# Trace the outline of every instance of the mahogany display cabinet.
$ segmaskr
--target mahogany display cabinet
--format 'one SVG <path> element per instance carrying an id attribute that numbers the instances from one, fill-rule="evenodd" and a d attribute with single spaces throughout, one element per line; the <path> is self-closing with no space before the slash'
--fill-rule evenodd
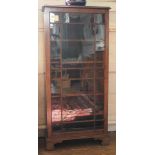
<path id="1" fill-rule="evenodd" d="M 54 144 L 59 143 L 65 140 L 89 138 L 100 139 L 104 144 L 107 140 L 108 120 L 108 65 L 109 29 L 109 7 L 68 6 L 43 6 L 44 18 L 45 42 L 46 68 L 45 77 L 46 91 L 47 123 L 47 131 L 46 146 L 48 150 L 53 150 Z"/>

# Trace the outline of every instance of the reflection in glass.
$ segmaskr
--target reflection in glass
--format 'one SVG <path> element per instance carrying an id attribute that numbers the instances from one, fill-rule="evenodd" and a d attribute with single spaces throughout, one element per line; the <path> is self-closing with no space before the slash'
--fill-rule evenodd
<path id="1" fill-rule="evenodd" d="M 95 128 L 99 128 L 97 129 L 102 128 L 103 128 L 103 124 L 104 126 L 103 122 L 104 116 L 103 118 L 104 104 L 104 99 L 103 95 L 98 95 L 96 96 L 95 97 L 96 106 L 95 109 Z"/>
<path id="2" fill-rule="evenodd" d="M 62 75 L 63 79 L 71 78 L 80 79 L 78 78 L 84 79 L 89 78 L 93 78 L 94 71 L 91 69 L 87 67 L 88 68 L 78 68 L 70 69 L 72 68 L 68 69 L 63 69 Z"/>
<path id="3" fill-rule="evenodd" d="M 56 61 L 59 59 L 60 59 L 60 42 L 58 41 L 53 41 L 55 42 L 51 42 L 51 49 L 50 47 L 51 53 L 50 52 L 51 57 L 51 62 Z"/>
<path id="4" fill-rule="evenodd" d="M 96 68 L 96 72 L 95 70 L 96 74 L 96 78 L 100 78 L 98 79 L 103 78 L 104 73 L 103 72 L 103 68 Z"/>
<path id="5" fill-rule="evenodd" d="M 96 51 L 100 51 L 104 50 L 104 25 L 96 25 Z"/>
<path id="6" fill-rule="evenodd" d="M 104 103 L 103 105 L 104 102 L 104 98 L 103 95 L 99 95 L 95 96 L 96 107 L 95 110 L 96 108 L 96 113 L 102 112 L 103 110 L 104 105 L 103 107 Z"/>
<path id="7" fill-rule="evenodd" d="M 61 131 L 62 130 L 61 121 L 62 123 L 62 118 L 61 105 L 61 101 L 60 97 L 53 97 L 52 100 L 52 124 L 53 122 L 52 130 L 55 132 Z"/>
<path id="8" fill-rule="evenodd" d="M 95 23 L 102 24 L 104 24 L 104 19 L 103 14 L 95 14 Z"/>
<path id="9" fill-rule="evenodd" d="M 96 67 L 98 68 L 102 68 L 103 66 L 103 62 L 101 60 L 101 63 L 96 63 Z"/>
<path id="10" fill-rule="evenodd" d="M 72 120 L 76 121 L 92 119 L 94 117 L 89 117 L 87 116 L 92 116 L 94 107 L 94 100 L 92 96 L 84 95 L 85 94 L 78 96 L 67 97 L 63 97 L 63 98 L 62 102 L 64 111 L 63 114 L 63 120 L 66 121 L 74 121 Z"/>
<path id="11" fill-rule="evenodd" d="M 86 14 L 80 13 L 64 13 L 62 16 L 62 22 L 65 23 L 85 23 L 89 24 L 87 23 L 93 24 L 94 22 L 94 15 L 92 14 L 84 13 Z"/>
<path id="12" fill-rule="evenodd" d="M 76 40 L 94 40 L 94 25 L 90 24 L 63 24 L 62 27 L 62 39 L 71 40 L 71 39 Z"/>
<path id="13" fill-rule="evenodd" d="M 52 69 L 51 73 L 51 77 L 52 79 L 56 78 L 60 78 L 61 76 L 61 72 L 58 70 L 53 71 Z"/>
<path id="14" fill-rule="evenodd" d="M 96 41 L 98 41 L 102 40 L 103 42 L 104 38 L 104 25 L 97 25 L 95 26 L 96 30 Z"/>
<path id="15" fill-rule="evenodd" d="M 60 80 L 52 80 L 51 83 L 51 90 L 52 94 L 57 95 L 61 94 L 60 93 Z"/>
<path id="16" fill-rule="evenodd" d="M 57 23 L 61 21 L 61 13 L 53 13 L 51 12 L 49 17 L 50 19 L 50 23 Z"/>
<path id="17" fill-rule="evenodd" d="M 51 63 L 51 70 L 60 69 L 60 64 L 58 63 Z"/>
<path id="18" fill-rule="evenodd" d="M 80 62 L 82 63 L 64 63 L 62 66 L 63 69 L 88 69 L 93 70 L 91 69 L 95 66 L 94 65 L 93 63 L 87 63 L 87 64 Z M 102 67 L 102 64 L 101 65 Z"/>
<path id="19" fill-rule="evenodd" d="M 101 93 L 103 93 L 104 87 L 103 82 L 104 80 L 100 78 L 98 79 L 96 79 L 96 92 Z"/>
<path id="20" fill-rule="evenodd" d="M 95 54 L 95 60 L 98 61 L 103 61 L 103 50 L 98 50 L 100 51 L 96 51 Z"/>
<path id="21" fill-rule="evenodd" d="M 58 24 L 52 24 L 54 23 L 50 24 L 50 39 L 51 41 L 55 40 L 59 40 L 60 38 L 60 25 Z"/>
<path id="22" fill-rule="evenodd" d="M 62 57 L 63 61 L 83 61 L 94 60 L 94 47 L 92 43 L 93 42 L 85 42 L 78 41 L 74 42 L 62 42 Z"/>
<path id="23" fill-rule="evenodd" d="M 63 80 L 63 93 L 65 94 L 80 93 L 84 93 L 88 94 L 89 93 L 93 93 L 94 88 L 92 87 L 94 87 L 93 82 L 93 80 L 73 80 L 69 79 L 67 80 Z"/>
<path id="24" fill-rule="evenodd" d="M 54 132 L 65 131 L 70 131 L 88 129 L 98 129 L 103 128 L 103 115 L 104 95 L 103 97 L 104 85 L 103 59 L 104 49 L 104 19 L 102 14 L 94 14 L 66 13 L 50 13 L 50 56 L 51 70 L 50 75 L 51 79 L 52 107 L 52 121 L 54 125 L 52 127 Z"/>

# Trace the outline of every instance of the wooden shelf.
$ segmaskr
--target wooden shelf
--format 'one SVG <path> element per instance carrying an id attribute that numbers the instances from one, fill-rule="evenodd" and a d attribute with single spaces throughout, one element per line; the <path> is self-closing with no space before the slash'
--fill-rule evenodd
<path id="1" fill-rule="evenodd" d="M 95 78 L 91 77 L 93 78 L 61 78 L 63 79 L 59 78 L 51 78 L 51 80 L 64 80 L 62 81 L 69 80 L 82 80 L 80 81 L 85 80 L 95 80 L 93 79 L 98 80 L 100 80 L 104 78 L 102 77 L 93 77 Z"/>
<path id="2" fill-rule="evenodd" d="M 79 96 L 85 95 L 90 96 L 88 95 L 92 96 L 91 95 L 99 96 L 103 96 L 103 93 L 94 93 L 96 94 L 92 93 L 69 93 L 67 94 L 63 94 L 62 93 L 62 97 L 66 97 Z M 56 98 L 61 97 L 61 95 L 60 95 L 55 96 L 57 95 L 53 96 L 51 93 L 52 97 L 52 98 Z"/>
<path id="3" fill-rule="evenodd" d="M 83 64 L 81 63 L 86 64 L 92 64 L 99 63 L 103 63 L 103 61 L 72 61 L 64 62 L 63 60 L 62 64 Z"/>
<path id="4" fill-rule="evenodd" d="M 64 124 L 68 124 L 81 123 L 85 123 L 92 122 L 96 123 L 94 122 L 104 121 L 104 119 L 92 119 L 94 120 L 90 120 L 76 121 L 77 120 L 73 121 L 63 121 L 51 122 L 54 124 L 62 124 L 60 123 Z M 103 115 L 103 113 L 99 113 L 101 114 L 95 114 L 98 115 Z M 89 115 L 92 116 L 94 115 Z"/>
<path id="5" fill-rule="evenodd" d="M 66 68 L 63 67 L 62 70 L 92 70 L 92 67 L 88 67 L 74 68 L 70 68 L 72 67 L 68 68 L 70 67 Z M 61 68 L 53 68 L 55 69 L 50 69 L 53 71 L 61 71 Z M 98 70 L 100 69 L 103 70 L 104 69 L 104 65 L 103 67 L 95 67 L 95 69 L 99 69 Z"/>
<path id="6" fill-rule="evenodd" d="M 100 42 L 98 41 L 102 42 L 100 41 L 104 42 L 104 40 L 96 40 L 82 39 L 67 39 L 69 40 L 65 39 L 55 39 L 50 41 L 53 42 L 59 41 L 60 43 L 60 41 L 63 42 Z M 103 51 L 105 50 L 100 50 L 102 51 Z M 95 50 L 98 51 L 99 51 L 99 50 Z"/>
<path id="7" fill-rule="evenodd" d="M 63 81 L 68 80 L 93 80 L 95 78 L 62 78 Z M 61 80 L 61 78 L 52 78 L 52 80 Z"/>
<path id="8" fill-rule="evenodd" d="M 50 24 L 57 25 L 65 25 L 63 24 L 68 25 L 83 25 L 88 24 L 88 22 L 72 22 L 68 23 L 60 21 L 61 22 L 57 22 L 53 23 L 55 22 L 50 22 Z M 89 23 L 90 26 L 91 25 L 104 25 L 106 24 L 99 22 L 101 23 L 94 22 L 93 23 Z M 50 29 L 52 29 L 51 26 Z"/>

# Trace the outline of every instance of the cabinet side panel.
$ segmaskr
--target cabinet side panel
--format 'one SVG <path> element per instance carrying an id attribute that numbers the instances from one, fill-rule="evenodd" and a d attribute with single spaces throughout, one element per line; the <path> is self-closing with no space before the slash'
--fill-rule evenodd
<path id="1" fill-rule="evenodd" d="M 45 78 L 45 86 L 46 90 L 45 88 L 46 94 L 46 100 L 47 116 L 47 125 L 48 133 L 48 137 L 51 137 L 51 131 L 52 133 L 51 128 L 52 116 L 51 109 L 52 111 L 51 106 L 51 98 L 50 83 L 50 42 L 49 33 L 50 35 L 49 30 L 49 12 L 45 10 L 44 13 L 44 19 L 45 35 L 45 51 L 46 63 Z"/>
<path id="2" fill-rule="evenodd" d="M 105 16 L 105 47 L 104 62 L 104 127 L 105 131 L 108 131 L 108 79 L 109 67 L 108 63 L 109 65 L 109 11 L 106 11 Z"/>

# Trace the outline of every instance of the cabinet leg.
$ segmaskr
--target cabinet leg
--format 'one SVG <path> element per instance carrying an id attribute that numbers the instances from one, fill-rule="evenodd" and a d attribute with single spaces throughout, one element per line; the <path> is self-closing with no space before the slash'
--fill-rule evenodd
<path id="1" fill-rule="evenodd" d="M 101 145 L 105 146 L 109 145 L 110 141 L 110 140 L 108 136 L 109 135 L 105 135 L 102 139 Z"/>
<path id="2" fill-rule="evenodd" d="M 54 145 L 52 141 L 50 140 L 46 140 L 46 150 L 50 151 L 54 150 Z"/>

